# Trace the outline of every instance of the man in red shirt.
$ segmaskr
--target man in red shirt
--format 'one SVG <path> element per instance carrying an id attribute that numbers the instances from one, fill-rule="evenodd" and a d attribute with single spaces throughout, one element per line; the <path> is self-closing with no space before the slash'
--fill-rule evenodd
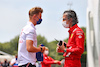
<path id="1" fill-rule="evenodd" d="M 45 47 L 45 50 L 43 54 L 43 62 L 41 62 L 42 67 L 51 67 L 51 64 L 59 64 L 60 66 L 61 62 L 60 61 L 52 59 L 49 55 L 48 57 L 49 51 L 47 47 Z"/>
<path id="2" fill-rule="evenodd" d="M 64 41 L 61 46 L 58 45 L 57 49 L 58 53 L 60 51 L 61 53 L 61 49 L 64 53 L 63 55 L 65 58 L 65 60 L 64 67 L 81 67 L 81 63 L 80 60 L 81 56 L 84 51 L 84 40 L 85 38 L 83 30 L 79 27 L 78 28 L 77 22 L 78 24 L 77 16 L 75 12 L 76 11 L 70 10 L 68 10 L 64 12 L 63 15 L 63 20 L 62 24 L 65 28 L 69 28 L 69 32 L 68 30 L 69 34 L 69 37 L 68 42 L 66 47 L 68 48 L 65 48 L 64 43 Z"/>

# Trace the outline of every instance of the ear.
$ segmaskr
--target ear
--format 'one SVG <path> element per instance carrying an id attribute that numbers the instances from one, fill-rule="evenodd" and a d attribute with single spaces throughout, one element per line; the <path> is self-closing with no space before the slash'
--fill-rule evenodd
<path id="1" fill-rule="evenodd" d="M 72 18 L 70 18 L 70 22 L 72 22 Z"/>
<path id="2" fill-rule="evenodd" d="M 32 17 L 34 20 L 36 16 L 36 15 L 35 13 Z"/>

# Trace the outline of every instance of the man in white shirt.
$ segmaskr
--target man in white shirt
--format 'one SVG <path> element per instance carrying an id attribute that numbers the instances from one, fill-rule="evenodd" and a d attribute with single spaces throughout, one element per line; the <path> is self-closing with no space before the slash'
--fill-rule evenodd
<path id="1" fill-rule="evenodd" d="M 42 19 L 41 20 L 43 9 L 39 7 L 33 7 L 35 8 L 31 8 L 29 11 L 29 21 L 28 21 L 26 26 L 22 29 L 19 40 L 18 51 L 18 66 L 21 67 L 37 67 L 35 66 L 36 64 L 36 52 L 44 52 L 45 48 L 46 47 L 40 47 L 42 46 L 38 47 L 37 46 L 37 38 L 35 25 L 37 25 L 41 23 Z"/>
<path id="2" fill-rule="evenodd" d="M 10 65 L 12 67 L 18 67 L 17 56 L 17 54 L 16 54 L 14 59 L 11 60 Z"/>

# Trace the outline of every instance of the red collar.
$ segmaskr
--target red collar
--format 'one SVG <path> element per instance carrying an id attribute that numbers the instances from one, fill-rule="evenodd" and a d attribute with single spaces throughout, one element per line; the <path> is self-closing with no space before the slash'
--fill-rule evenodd
<path id="1" fill-rule="evenodd" d="M 78 25 L 76 24 L 70 28 L 68 32 L 71 33 L 69 32 L 73 32 L 74 29 L 78 27 Z"/>
<path id="2" fill-rule="evenodd" d="M 47 55 L 43 54 L 45 57 L 49 57 Z"/>

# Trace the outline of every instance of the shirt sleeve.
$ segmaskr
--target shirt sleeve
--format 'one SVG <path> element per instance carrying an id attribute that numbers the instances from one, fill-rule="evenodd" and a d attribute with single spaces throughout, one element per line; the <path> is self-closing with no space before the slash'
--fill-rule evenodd
<path id="1" fill-rule="evenodd" d="M 77 31 L 75 35 L 77 35 L 75 37 L 76 47 L 75 48 L 67 49 L 67 52 L 72 52 L 76 54 L 82 54 L 84 51 L 84 37 L 85 39 L 84 34 L 82 31 Z"/>
<path id="2" fill-rule="evenodd" d="M 49 59 L 50 57 L 50 61 L 49 61 L 44 58 L 43 63 L 46 64 L 54 64 L 54 58 L 53 60 L 50 56 Z"/>
<path id="3" fill-rule="evenodd" d="M 34 41 L 36 36 L 35 30 L 29 30 L 29 31 L 26 35 L 26 40 L 30 40 Z"/>
<path id="4" fill-rule="evenodd" d="M 34 33 L 30 32 L 26 35 L 26 40 L 30 40 L 34 41 L 34 35 L 35 37 Z"/>
<path id="5" fill-rule="evenodd" d="M 13 64 L 15 61 L 15 59 L 12 59 L 10 63 L 11 64 Z"/>

